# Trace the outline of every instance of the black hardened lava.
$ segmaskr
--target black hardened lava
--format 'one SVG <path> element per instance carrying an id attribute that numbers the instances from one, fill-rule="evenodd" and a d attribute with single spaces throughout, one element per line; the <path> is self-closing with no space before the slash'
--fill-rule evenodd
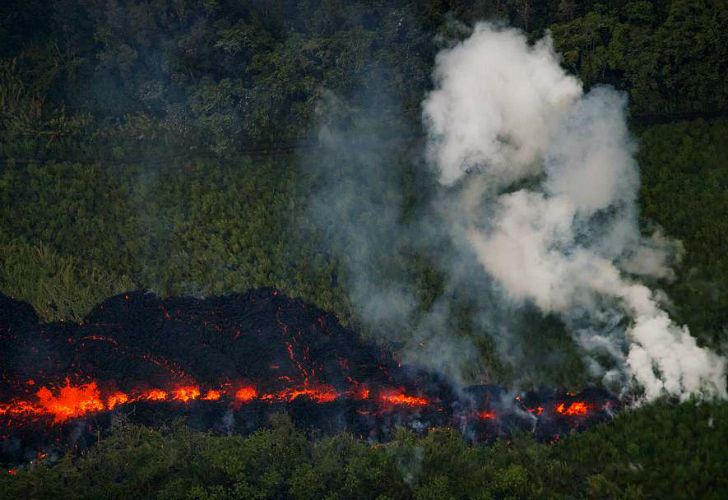
<path id="1" fill-rule="evenodd" d="M 0 296 L 0 461 L 9 464 L 30 460 L 40 454 L 86 445 L 108 430 L 114 417 L 154 426 L 166 425 L 181 416 L 194 428 L 224 433 L 249 433 L 263 426 L 272 413 L 287 413 L 298 426 L 317 435 L 347 431 L 368 440 L 387 440 L 398 425 L 422 432 L 434 427 L 458 427 L 469 440 L 483 441 L 521 431 L 534 432 L 539 439 L 546 439 L 605 420 L 620 406 L 617 399 L 596 388 L 575 395 L 554 389 L 518 395 L 496 386 L 455 387 L 440 375 L 420 367 L 401 365 L 391 352 L 361 339 L 355 332 L 340 325 L 334 316 L 301 301 L 284 296 L 274 289 L 256 289 L 247 293 L 214 298 L 160 298 L 150 293 L 131 292 L 115 296 L 96 306 L 81 323 L 41 323 L 30 305 Z"/>

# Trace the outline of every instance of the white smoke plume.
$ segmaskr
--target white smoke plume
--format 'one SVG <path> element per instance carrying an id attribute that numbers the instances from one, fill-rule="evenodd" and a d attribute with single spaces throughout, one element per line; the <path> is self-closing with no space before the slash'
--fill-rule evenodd
<path id="1" fill-rule="evenodd" d="M 434 76 L 435 87 L 423 103 L 423 116 L 429 132 L 428 156 L 438 170 L 440 182 L 458 196 L 457 213 L 448 214 L 452 237 L 475 253 L 480 264 L 511 300 L 532 302 L 545 313 L 561 315 L 577 343 L 583 348 L 592 374 L 602 376 L 606 384 L 622 383 L 628 387 L 640 387 L 647 401 L 665 395 L 686 399 L 696 397 L 726 397 L 725 359 L 698 345 L 686 327 L 677 326 L 660 306 L 658 294 L 636 280 L 639 275 L 669 279 L 670 242 L 658 233 L 650 239 L 641 237 L 637 223 L 638 168 L 633 158 L 635 148 L 625 124 L 625 96 L 608 87 L 596 88 L 585 94 L 579 81 L 562 70 L 549 36 L 531 46 L 521 32 L 484 23 L 477 25 L 468 39 L 438 54 Z M 607 355 L 618 369 L 603 368 L 601 360 Z"/>

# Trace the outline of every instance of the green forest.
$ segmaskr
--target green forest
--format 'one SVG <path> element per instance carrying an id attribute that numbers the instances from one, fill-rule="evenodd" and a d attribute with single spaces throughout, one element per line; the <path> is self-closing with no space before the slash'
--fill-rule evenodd
<path id="1" fill-rule="evenodd" d="M 268 285 L 334 313 L 344 323 L 372 335 L 350 302 L 348 265 L 319 244 L 327 235 L 308 219 L 307 207 L 322 178 L 311 162 L 324 161 L 317 131 L 326 117 L 320 103 L 332 94 L 341 100 L 336 121 L 374 142 L 339 154 L 334 161 L 355 163 L 357 154 L 380 155 L 404 192 L 403 214 L 416 213 L 427 201 L 432 180 L 413 174 L 424 139 L 421 102 L 429 89 L 436 53 L 450 40 L 462 38 L 476 20 L 494 20 L 523 29 L 533 41 L 550 32 L 564 68 L 580 78 L 587 89 L 606 83 L 627 93 L 629 126 L 638 148 L 640 225 L 646 234 L 656 227 L 680 241 L 684 251 L 671 282 L 659 284 L 670 298 L 670 314 L 703 344 L 725 354 L 728 341 L 728 3 L 724 0 L 542 0 L 424 0 L 420 1 L 294 0 L 5 0 L 0 6 L 0 293 L 30 302 L 44 321 L 80 321 L 95 304 L 121 291 L 143 289 L 162 295 L 214 296 Z M 728 404 L 658 401 L 556 443 L 538 443 L 528 434 L 489 445 L 469 445 L 456 431 L 440 430 L 421 437 L 403 430 L 392 443 L 368 444 L 346 435 L 312 439 L 282 416 L 247 438 L 193 432 L 180 423 L 160 431 L 123 423 L 83 454 L 71 453 L 53 467 L 39 466 L 0 476 L 1 498 L 143 498 L 669 498 L 676 497 L 725 498 L 728 494 Z M 418 248 L 393 252 L 372 275 L 405 274 L 417 285 L 418 311 L 425 313 L 442 293 L 442 280 L 429 264 L 433 256 Z M 561 349 L 567 356 L 559 365 L 520 378 L 577 387 L 584 382 L 584 367 L 553 319 L 534 318 L 544 349 Z M 515 368 L 499 361 L 487 339 L 478 348 L 494 383 L 512 380 Z M 465 299 L 456 327 L 460 336 L 478 337 Z"/>
<path id="2" fill-rule="evenodd" d="M 283 417 L 272 419 L 270 426 L 247 437 L 217 436 L 192 432 L 180 422 L 163 432 L 120 423 L 111 436 L 101 441 L 81 457 L 68 456 L 52 468 L 41 467 L 11 476 L 0 476 L 0 493 L 8 498 L 119 498 L 138 497 L 202 499 L 239 498 L 363 498 L 405 498 L 428 499 L 459 498 L 691 498 L 723 498 L 728 484 L 724 446 L 728 433 L 726 405 L 705 405 L 698 407 L 648 407 L 616 418 L 610 423 L 552 444 L 537 444 L 527 435 L 489 445 L 474 446 L 467 444 L 456 430 L 436 430 L 421 438 L 403 429 L 392 442 L 371 445 L 344 434 L 312 441 Z"/>

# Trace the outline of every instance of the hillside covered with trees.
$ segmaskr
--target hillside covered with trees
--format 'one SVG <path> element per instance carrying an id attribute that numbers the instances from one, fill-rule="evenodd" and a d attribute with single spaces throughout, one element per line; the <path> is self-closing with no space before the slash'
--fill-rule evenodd
<path id="1" fill-rule="evenodd" d="M 374 336 L 350 302 L 347 251 L 333 256 L 320 242 L 329 235 L 309 219 L 312 194 L 325 182 L 313 163 L 356 163 L 361 155 L 376 159 L 402 189 L 404 218 L 426 209 L 434 180 L 416 173 L 424 142 L 421 102 L 430 88 L 435 55 L 480 19 L 493 19 L 523 29 L 534 40 L 550 31 L 564 67 L 591 88 L 606 83 L 626 92 L 641 176 L 640 223 L 646 234 L 657 227 L 683 245 L 673 280 L 658 284 L 670 298 L 670 313 L 703 344 L 726 355 L 728 323 L 728 4 L 723 0 L 589 0 L 356 1 L 98 0 L 7 0 L 0 7 L 0 292 L 30 302 L 45 321 L 80 320 L 97 302 L 124 290 L 147 289 L 161 295 L 220 295 L 268 285 L 333 312 L 342 320 Z M 444 430 L 420 438 L 403 431 L 393 443 L 370 445 L 344 435 L 314 440 L 282 419 L 249 437 L 201 435 L 179 425 L 165 432 L 122 424 L 82 456 L 70 454 L 57 464 L 0 476 L 0 497 L 155 496 L 173 498 L 353 498 L 670 497 L 681 494 L 719 499 L 727 494 L 727 405 L 660 402 L 622 415 L 608 424 L 553 444 L 537 443 L 527 436 L 489 446 L 468 444 L 456 433 Z M 577 387 L 584 383 L 584 367 L 557 319 L 533 317 L 539 341 L 525 343 L 533 352 L 563 350 L 559 364 L 532 371 L 503 362 L 472 320 L 472 306 L 464 299 L 453 327 L 461 337 L 484 339 L 477 345 L 492 382 L 518 381 Z M 434 256 L 419 248 L 402 248 L 371 269 L 372 276 L 403 275 L 417 285 L 417 315 L 428 311 L 443 292 L 442 278 L 431 267 Z M 325 155 L 319 131 L 332 123 L 356 136 L 355 147 Z M 367 210 L 358 215 L 364 222 L 378 218 Z M 335 113 L 322 105 L 336 95 Z"/>

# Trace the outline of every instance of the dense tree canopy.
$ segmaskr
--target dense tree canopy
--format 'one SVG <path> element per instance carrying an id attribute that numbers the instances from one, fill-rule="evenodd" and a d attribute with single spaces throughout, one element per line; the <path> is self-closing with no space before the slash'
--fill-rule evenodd
<path id="1" fill-rule="evenodd" d="M 162 432 L 120 423 L 111 435 L 80 456 L 69 455 L 53 467 L 38 465 L 0 477 L 0 497 L 7 498 L 117 498 L 135 496 L 147 498 L 332 498 L 405 498 L 428 499 L 457 498 L 670 498 L 681 497 L 722 498 L 728 491 L 724 445 L 728 435 L 728 410 L 725 405 L 658 405 L 648 406 L 584 433 L 570 436 L 555 444 L 539 444 L 527 435 L 489 445 L 469 446 L 456 430 L 436 430 L 421 438 L 402 430 L 392 442 L 372 446 L 346 434 L 311 440 L 284 417 L 272 419 L 271 426 L 247 437 L 210 435 L 195 432 L 178 422 L 171 430 Z"/>
<path id="2" fill-rule="evenodd" d="M 0 291 L 30 301 L 44 319 L 80 319 L 96 302 L 123 289 L 146 288 L 161 294 L 221 294 L 269 285 L 333 311 L 344 321 L 359 321 L 349 302 L 346 266 L 316 244 L 325 235 L 306 217 L 312 189 L 321 181 L 299 158 L 316 158 L 323 100 L 335 94 L 342 124 L 352 122 L 362 111 L 376 106 L 375 129 L 385 123 L 395 151 L 385 167 L 404 185 L 404 218 L 421 209 L 429 184 L 412 172 L 421 145 L 420 104 L 428 89 L 434 56 L 441 47 L 464 36 L 474 21 L 490 18 L 521 27 L 534 39 L 549 29 L 564 66 L 590 87 L 608 83 L 628 93 L 631 127 L 639 144 L 641 226 L 647 231 L 659 226 L 682 242 L 685 251 L 673 282 L 665 285 L 673 304 L 671 313 L 704 344 L 724 349 L 728 322 L 728 4 L 723 0 L 587 0 L 470 0 L 464 1 L 224 0 L 8 0 L 0 4 Z M 124 425 L 83 456 L 69 455 L 53 468 L 41 467 L 0 478 L 0 496 L 62 497 L 145 496 L 201 498 L 256 497 L 332 498 L 589 496 L 614 498 L 669 497 L 681 492 L 717 498 L 726 496 L 726 405 L 656 405 L 624 415 L 605 426 L 554 445 L 537 444 L 526 437 L 488 447 L 469 446 L 451 431 L 439 431 L 421 439 L 404 432 L 393 444 L 372 446 L 342 435 L 313 442 L 284 419 L 249 437 L 201 435 L 180 426 L 167 433 Z M 539 342 L 524 342 L 525 348 L 566 352 L 549 373 L 520 373 L 523 381 L 581 384 L 584 367 L 551 318 L 533 318 Z M 417 284 L 420 312 L 429 309 L 443 290 L 428 253 L 406 248 L 389 255 L 379 274 L 405 273 Z M 508 381 L 511 374 L 484 340 L 480 352 L 495 381 Z M 465 300 L 453 329 L 463 336 L 474 334 Z"/>
<path id="3" fill-rule="evenodd" d="M 657 127 L 650 124 L 695 114 L 713 117 L 726 111 L 726 3 L 673 1 L 663 4 L 635 1 L 603 2 L 282 2 L 164 1 L 147 2 L 64 0 L 45 8 L 45 2 L 6 2 L 0 9 L 0 31 L 7 43 L 0 45 L 0 196 L 6 209 L 0 229 L 4 249 L 3 290 L 32 301 L 47 318 L 80 318 L 91 302 L 126 285 L 148 288 L 162 294 L 216 294 L 270 284 L 348 317 L 346 278 L 339 264 L 316 245 L 316 232 L 304 215 L 309 190 L 318 180 L 298 164 L 300 156 L 314 156 L 322 95 L 337 94 L 351 116 L 375 105 L 379 122 L 404 120 L 386 131 L 399 136 L 403 150 L 418 144 L 420 103 L 427 89 L 433 56 L 445 40 L 463 36 L 463 23 L 494 17 L 530 29 L 535 37 L 549 27 L 566 67 L 578 73 L 587 86 L 608 82 L 630 92 L 630 111 L 641 139 L 642 199 L 645 228 L 656 222 L 684 242 L 687 258 L 673 287 L 682 320 L 698 329 L 697 334 L 717 344 L 725 324 L 724 263 L 725 232 L 708 227 L 721 224 L 724 121 L 695 121 Z M 418 276 L 423 309 L 440 294 L 437 276 L 429 271 L 427 256 L 408 253 L 392 264 Z M 407 191 L 405 213 L 415 210 L 426 189 L 405 157 L 387 168 L 399 171 Z M 51 261 L 55 267 L 73 263 L 75 277 L 63 299 L 56 298 L 61 270 L 48 272 L 55 284 L 40 287 L 29 267 L 46 268 Z M 707 211 L 705 228 L 683 223 L 697 210 Z M 371 98 L 384 90 L 389 97 L 385 104 Z M 696 169 L 709 173 L 712 182 L 704 182 Z"/>

